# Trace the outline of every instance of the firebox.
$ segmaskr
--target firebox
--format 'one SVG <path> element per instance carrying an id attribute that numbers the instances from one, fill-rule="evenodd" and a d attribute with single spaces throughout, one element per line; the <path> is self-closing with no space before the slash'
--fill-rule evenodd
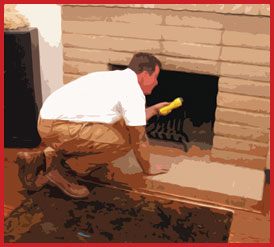
<path id="1" fill-rule="evenodd" d="M 176 109 L 166 116 L 162 116 L 158 115 L 151 118 L 147 123 L 146 129 L 148 136 L 152 139 L 154 143 L 182 148 L 186 151 L 193 145 L 197 146 L 202 150 L 211 149 L 213 141 L 213 130 L 215 118 L 216 100 L 218 89 L 218 77 L 209 75 L 197 74 L 175 71 L 161 70 L 158 79 L 158 85 L 155 87 L 150 95 L 146 95 L 146 99 L 147 107 L 162 102 L 170 102 L 179 97 L 183 97 L 183 105 Z M 110 64 L 110 70 L 121 69 L 125 69 L 126 66 Z"/>

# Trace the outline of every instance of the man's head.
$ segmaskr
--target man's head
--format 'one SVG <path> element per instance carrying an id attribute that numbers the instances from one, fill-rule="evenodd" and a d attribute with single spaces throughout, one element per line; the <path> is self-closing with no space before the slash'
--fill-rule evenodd
<path id="1" fill-rule="evenodd" d="M 150 54 L 146 53 L 138 53 L 133 56 L 133 57 L 129 64 L 128 68 L 129 68 L 134 71 L 137 75 L 140 86 L 144 93 L 145 94 L 150 94 L 153 89 L 158 83 L 157 78 L 160 71 L 161 65 L 161 63 L 157 58 Z"/>

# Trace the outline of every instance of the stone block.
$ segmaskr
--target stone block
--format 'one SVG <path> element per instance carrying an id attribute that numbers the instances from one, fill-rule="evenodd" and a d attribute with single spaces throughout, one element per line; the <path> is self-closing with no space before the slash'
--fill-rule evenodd
<path id="1" fill-rule="evenodd" d="M 191 10 L 189 7 L 189 10 L 204 11 L 211 12 L 215 12 L 225 14 L 231 14 L 236 15 L 234 14 L 243 15 L 260 15 L 260 5 L 262 4 L 196 4 L 196 7 L 197 8 L 192 7 Z M 195 5 L 195 4 L 191 4 L 194 5 Z"/>
<path id="2" fill-rule="evenodd" d="M 216 4 L 216 6 L 215 11 L 219 13 L 230 14 L 228 13 L 239 14 L 243 14 L 245 10 L 245 4 Z"/>
<path id="3" fill-rule="evenodd" d="M 92 72 L 103 71 L 105 71 L 109 70 L 108 65 L 106 64 L 85 63 L 82 62 L 68 61 L 64 60 L 63 70 L 65 74 L 66 73 L 80 75 L 85 75 Z"/>
<path id="4" fill-rule="evenodd" d="M 211 60 L 218 60 L 220 55 L 220 50 L 221 48 L 219 46 L 207 45 L 189 43 L 185 43 L 169 41 L 165 41 L 163 42 L 162 43 L 163 49 L 161 53 L 161 55 L 165 54 L 166 55 L 188 58 L 204 59 Z"/>
<path id="5" fill-rule="evenodd" d="M 154 8 L 160 9 L 164 9 L 181 10 L 197 10 L 196 4 L 154 4 Z"/>
<path id="6" fill-rule="evenodd" d="M 244 32 L 232 31 L 227 31 L 225 30 L 223 34 L 222 40 L 222 44 L 230 46 L 246 47 L 250 47 L 260 49 L 265 49 L 270 50 L 270 35 L 268 34 L 262 34 L 258 33 L 256 34 Z"/>
<path id="7" fill-rule="evenodd" d="M 270 98 L 270 83 L 252 81 L 250 80 L 245 80 L 232 78 L 224 77 L 220 77 L 219 79 L 218 86 L 219 92 L 227 92 L 246 95 L 263 97 Z"/>
<path id="8" fill-rule="evenodd" d="M 250 16 L 244 15 L 221 15 L 222 17 L 223 29 L 227 31 L 234 31 L 242 33 L 261 34 L 266 34 L 270 35 L 270 19 L 269 17 L 259 16 L 254 16 L 248 15 Z"/>
<path id="9" fill-rule="evenodd" d="M 221 42 L 221 38 L 222 32 L 219 30 L 208 29 L 202 28 L 184 27 L 168 26 L 167 26 L 162 26 L 161 29 L 162 37 L 164 40 L 171 41 L 178 41 L 192 43 L 213 44 L 220 44 Z"/>
<path id="10" fill-rule="evenodd" d="M 223 46 L 221 52 L 220 60 L 224 61 L 240 63 L 249 64 L 260 65 L 269 66 L 270 64 L 270 51 L 266 50 L 251 49 L 247 48 L 229 47 Z"/>
<path id="11" fill-rule="evenodd" d="M 214 134 L 228 137 L 233 138 L 259 142 L 264 143 L 268 143 L 269 139 L 269 131 L 262 129 L 258 127 L 252 127 L 244 125 L 234 124 L 223 122 L 216 120 L 214 124 Z"/>
<path id="12" fill-rule="evenodd" d="M 62 38 L 64 47 L 72 47 L 83 48 L 98 49 L 116 51 L 131 52 L 135 53 L 136 52 L 141 52 L 160 53 L 160 42 L 156 41 L 148 40 L 134 39 L 103 36 L 90 35 L 72 34 L 68 34 L 64 33 Z"/>
<path id="13" fill-rule="evenodd" d="M 270 16 L 270 4 L 260 4 L 260 11 L 259 11 L 261 15 L 268 16 Z"/>
<path id="14" fill-rule="evenodd" d="M 218 12 L 218 14 L 221 7 L 222 9 L 222 6 L 220 7 L 221 4 L 192 4 L 194 5 L 196 9 L 193 9 L 197 11 L 212 12 Z"/>
<path id="15" fill-rule="evenodd" d="M 149 23 L 151 25 L 157 25 L 162 24 L 164 12 L 162 10 L 158 10 L 154 9 L 155 10 L 147 9 L 128 8 L 125 12 L 125 8 L 110 8 L 106 6 L 87 6 L 83 7 L 79 6 L 64 6 L 62 16 L 63 20 L 72 20 L 95 21 L 116 22 L 137 23 L 145 25 Z"/>
<path id="16" fill-rule="evenodd" d="M 269 82 L 270 80 L 270 67 L 266 66 L 248 65 L 244 64 L 221 62 L 220 67 L 220 75 L 223 76 L 236 78 L 243 79 L 258 81 L 262 81 Z"/>
<path id="17" fill-rule="evenodd" d="M 218 70 L 219 66 L 217 61 L 206 60 L 202 60 L 186 58 L 180 58 L 158 55 L 160 56 L 157 56 L 160 60 L 162 64 L 163 69 L 168 70 L 180 71 L 193 73 L 197 73 L 213 75 L 218 75 Z"/>
<path id="18" fill-rule="evenodd" d="M 202 202 L 210 201 L 212 203 L 230 206 L 255 211 L 252 207 L 262 200 L 264 183 L 264 173 L 265 172 L 253 169 L 249 169 L 242 167 L 214 162 L 209 162 L 202 159 L 198 160 L 191 157 L 184 157 L 182 161 L 174 162 L 170 168 L 168 173 L 149 177 L 146 181 L 146 188 L 156 193 L 159 192 L 168 195 L 174 194 L 174 192 L 187 198 L 194 198 Z"/>
<path id="19" fill-rule="evenodd" d="M 115 22 L 93 21 L 63 21 L 62 26 L 63 32 L 68 33 L 86 34 L 93 35 L 100 35 L 120 37 L 139 38 L 143 39 L 160 40 L 161 38 L 161 31 L 160 26 L 156 25 L 151 25 L 148 23 L 130 23 Z"/>
<path id="20" fill-rule="evenodd" d="M 248 112 L 238 110 L 228 109 L 219 107 L 218 106 L 216 110 L 215 119 L 218 121 L 225 122 L 233 124 L 237 124 L 249 126 L 254 127 L 258 127 L 262 129 L 266 130 L 270 128 L 270 116 L 269 114 L 265 114 Z"/>
<path id="21" fill-rule="evenodd" d="M 63 77 L 63 83 L 66 84 L 70 82 L 75 80 L 80 77 L 80 75 L 68 74 L 64 74 Z"/>
<path id="22" fill-rule="evenodd" d="M 266 162 L 266 158 L 264 157 L 255 156 L 251 155 L 234 152 L 216 149 L 214 147 L 211 151 L 211 160 L 214 161 L 224 163 L 232 164 L 244 167 L 261 170 L 264 170 Z"/>
<path id="23" fill-rule="evenodd" d="M 128 65 L 131 58 L 132 58 L 133 54 L 133 53 L 118 52 L 114 51 L 103 50 L 83 49 L 78 48 L 64 47 L 63 52 L 63 56 L 65 60 L 79 61 L 82 62 L 103 63 L 107 64 L 110 63 L 114 63 L 124 65 Z"/>
<path id="24" fill-rule="evenodd" d="M 124 65 L 128 66 L 130 61 L 132 58 L 134 54 L 132 53 L 123 53 L 119 54 L 112 52 L 114 53 L 109 54 L 109 63 L 112 64 Z"/>
<path id="25" fill-rule="evenodd" d="M 185 26 L 202 28 L 217 29 L 222 29 L 223 27 L 222 20 L 221 16 L 215 13 L 197 12 L 192 12 L 181 10 L 183 11 L 176 11 L 166 10 L 165 24 L 167 25 L 178 26 Z"/>
<path id="26" fill-rule="evenodd" d="M 85 62 L 102 63 L 108 63 L 109 59 L 109 58 L 107 55 L 108 51 L 106 50 L 102 50 L 84 49 L 80 48 L 64 47 L 63 50 L 63 58 L 68 61 L 72 60 L 73 61 Z M 102 56 L 102 55 L 106 55 L 107 56 Z"/>
<path id="27" fill-rule="evenodd" d="M 267 156 L 268 148 L 268 144 L 267 144 L 256 142 L 249 141 L 227 137 L 219 136 L 215 135 L 213 141 L 213 148 L 223 150 L 244 153 L 251 155 L 265 157 Z"/>
<path id="28" fill-rule="evenodd" d="M 245 169 L 241 167 L 237 167 L 232 165 L 228 165 L 215 162 L 210 162 L 210 160 L 196 159 L 193 156 L 189 157 L 182 155 L 179 159 L 177 155 L 175 162 L 174 157 L 168 157 L 168 158 L 172 164 L 168 172 L 164 174 L 149 177 L 146 182 L 147 187 L 145 188 L 151 189 L 155 192 L 162 192 L 168 194 L 180 194 L 184 196 L 200 199 L 202 200 L 207 198 L 202 196 L 202 192 L 212 192 L 238 197 L 238 202 L 240 198 L 247 198 L 255 200 L 261 200 L 262 196 L 262 192 L 264 173 L 254 169 Z M 167 156 L 164 160 L 159 154 L 159 162 L 167 159 Z M 215 200 L 219 197 L 215 193 L 216 199 L 210 202 L 217 201 Z M 223 201 L 230 198 L 225 197 Z M 241 206 L 248 206 L 243 203 Z M 123 162 L 120 166 L 124 164 Z"/>
<path id="29" fill-rule="evenodd" d="M 265 113 L 270 114 L 270 100 L 268 99 L 250 96 L 241 95 L 229 93 L 221 92 L 219 92 L 217 96 L 217 105 L 222 107 L 235 109 L 249 111 L 261 113 Z"/>
<path id="30" fill-rule="evenodd" d="M 251 15 L 259 15 L 260 5 L 258 4 L 245 4 L 244 14 Z"/>

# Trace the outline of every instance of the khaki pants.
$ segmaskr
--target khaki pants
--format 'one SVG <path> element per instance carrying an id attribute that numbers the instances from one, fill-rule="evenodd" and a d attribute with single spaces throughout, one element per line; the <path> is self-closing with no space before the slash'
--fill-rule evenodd
<path id="1" fill-rule="evenodd" d="M 47 170 L 51 169 L 54 165 L 58 165 L 64 161 L 69 167 L 80 175 L 86 175 L 92 171 L 99 164 L 105 164 L 110 162 L 115 159 L 124 155 L 131 149 L 129 138 L 129 133 L 123 120 L 121 120 L 113 124 L 85 122 L 80 123 L 63 120 L 48 120 L 39 118 L 38 123 L 38 130 L 42 140 L 46 144 L 47 148 L 44 151 L 46 159 L 46 166 Z"/>

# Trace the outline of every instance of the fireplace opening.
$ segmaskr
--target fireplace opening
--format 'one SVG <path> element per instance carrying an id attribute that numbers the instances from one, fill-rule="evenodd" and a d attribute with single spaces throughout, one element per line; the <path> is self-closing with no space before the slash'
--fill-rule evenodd
<path id="1" fill-rule="evenodd" d="M 153 90 L 151 95 L 146 95 L 146 99 L 147 107 L 165 101 L 170 102 L 179 97 L 183 97 L 183 105 L 176 109 L 166 116 L 162 116 L 158 115 L 151 118 L 147 123 L 146 129 L 149 137 L 154 144 L 164 145 L 176 147 L 184 149 L 186 152 L 192 146 L 198 146 L 200 149 L 205 150 L 211 149 L 213 140 L 213 130 L 215 118 L 216 100 L 218 89 L 218 77 L 209 75 L 197 74 L 176 71 L 162 70 L 161 71 L 158 78 L 158 84 Z M 115 65 L 110 65 L 110 70 L 121 69 L 125 69 L 127 66 Z"/>

